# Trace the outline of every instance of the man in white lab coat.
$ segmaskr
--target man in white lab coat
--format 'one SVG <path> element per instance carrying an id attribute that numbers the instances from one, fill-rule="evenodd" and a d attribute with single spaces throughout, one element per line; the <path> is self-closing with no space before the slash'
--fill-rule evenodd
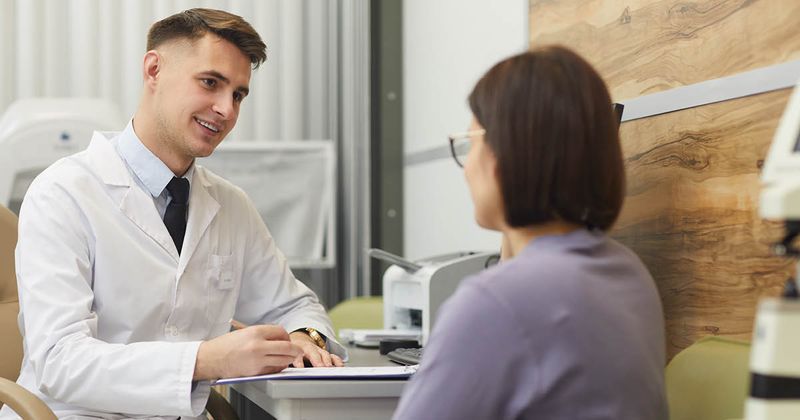
<path id="1" fill-rule="evenodd" d="M 25 355 L 18 383 L 40 396 L 62 418 L 194 417 L 202 413 L 209 391 L 209 379 L 277 372 L 291 364 L 302 368 L 304 358 L 316 366 L 341 366 L 346 351 L 333 340 L 330 322 L 316 296 L 293 276 L 285 259 L 249 199 L 241 190 L 193 162 L 196 157 L 209 156 L 235 125 L 243 98 L 247 96 L 251 71 L 266 59 L 265 45 L 250 25 L 238 16 L 209 9 L 191 9 L 157 22 L 150 30 L 142 67 L 144 83 L 140 104 L 129 125 L 121 133 L 95 133 L 87 150 L 56 162 L 33 182 L 21 207 L 16 262 Z M 232 318 L 252 326 L 230 332 Z"/>

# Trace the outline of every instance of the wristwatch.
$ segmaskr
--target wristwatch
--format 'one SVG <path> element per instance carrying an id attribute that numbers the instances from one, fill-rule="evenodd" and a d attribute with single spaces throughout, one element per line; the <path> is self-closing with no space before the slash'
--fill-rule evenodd
<path id="1" fill-rule="evenodd" d="M 298 330 L 307 334 L 314 341 L 316 345 L 322 349 L 326 349 L 326 341 L 323 335 L 319 333 L 316 329 L 308 327 Z"/>

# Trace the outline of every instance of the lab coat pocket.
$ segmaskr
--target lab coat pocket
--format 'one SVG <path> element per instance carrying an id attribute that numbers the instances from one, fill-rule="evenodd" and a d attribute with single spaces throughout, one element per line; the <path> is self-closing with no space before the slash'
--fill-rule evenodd
<path id="1" fill-rule="evenodd" d="M 210 255 L 207 273 L 207 298 L 206 313 L 209 321 L 214 324 L 219 323 L 228 323 L 234 314 L 236 301 L 237 301 L 236 272 L 232 256 L 214 255 Z"/>

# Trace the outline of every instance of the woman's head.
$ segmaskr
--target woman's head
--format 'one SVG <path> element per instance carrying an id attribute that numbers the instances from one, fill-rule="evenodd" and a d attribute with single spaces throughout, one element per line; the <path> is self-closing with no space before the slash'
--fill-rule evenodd
<path id="1" fill-rule="evenodd" d="M 624 170 L 617 125 L 608 91 L 602 79 L 588 63 L 572 51 L 556 45 L 537 49 L 505 59 L 494 66 L 479 80 L 469 97 L 469 104 L 475 118 L 471 129 L 485 129 L 485 136 L 476 139 L 465 164 L 466 175 L 476 207 L 476 219 L 485 227 L 499 229 L 496 220 L 499 215 L 502 224 L 512 228 L 561 221 L 608 230 L 620 212 L 624 195 Z"/>

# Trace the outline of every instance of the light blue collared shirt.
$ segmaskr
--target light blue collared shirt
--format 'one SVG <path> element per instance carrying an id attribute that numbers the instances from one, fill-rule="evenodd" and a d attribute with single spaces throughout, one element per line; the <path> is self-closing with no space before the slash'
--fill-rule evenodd
<path id="1" fill-rule="evenodd" d="M 120 134 L 112 140 L 112 145 L 125 163 L 129 171 L 139 187 L 150 194 L 162 221 L 168 204 L 172 198 L 166 187 L 169 182 L 175 175 L 166 165 L 143 144 L 136 134 L 133 127 L 132 119 Z M 192 177 L 194 169 L 193 163 L 182 177 L 188 180 L 191 188 Z"/>

